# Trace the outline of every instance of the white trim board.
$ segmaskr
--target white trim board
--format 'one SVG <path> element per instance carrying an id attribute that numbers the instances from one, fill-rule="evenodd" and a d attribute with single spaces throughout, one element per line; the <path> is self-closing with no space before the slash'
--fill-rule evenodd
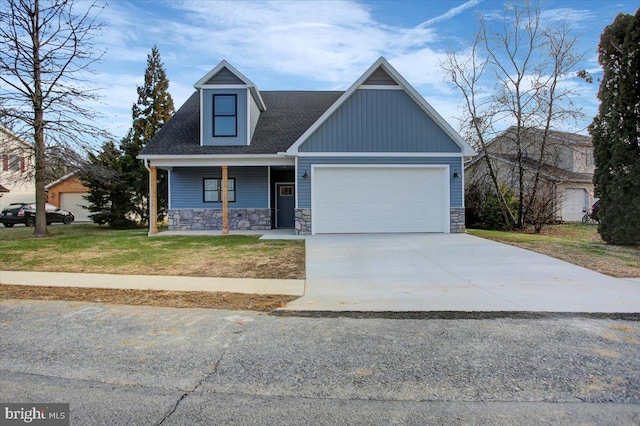
<path id="1" fill-rule="evenodd" d="M 361 90 L 403 90 L 402 86 L 396 85 L 365 85 L 363 84 L 356 89 Z"/>
<path id="2" fill-rule="evenodd" d="M 426 158 L 463 157 L 463 154 L 459 152 L 450 153 L 444 152 L 435 152 L 431 153 L 421 152 L 298 152 L 297 157 L 386 157 L 409 158 Z"/>
<path id="3" fill-rule="evenodd" d="M 285 158 L 281 157 L 271 158 L 215 158 L 174 158 L 168 158 L 150 159 L 150 165 L 164 168 L 185 167 L 200 167 L 221 166 L 225 165 L 230 166 L 293 166 L 295 163 L 293 158 Z"/>

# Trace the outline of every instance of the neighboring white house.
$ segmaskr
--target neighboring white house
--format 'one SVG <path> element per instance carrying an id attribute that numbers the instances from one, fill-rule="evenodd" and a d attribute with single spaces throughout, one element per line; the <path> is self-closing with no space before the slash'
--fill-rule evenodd
<path id="1" fill-rule="evenodd" d="M 593 176 L 595 169 L 592 141 L 590 137 L 572 133 L 552 131 L 547 140 L 546 153 L 541 166 L 535 159 L 540 157 L 540 142 L 542 138 L 542 129 L 529 128 L 525 144 L 523 144 L 523 163 L 527 184 L 531 184 L 534 172 L 540 168 L 542 180 L 552 185 L 555 196 L 555 219 L 559 221 L 578 222 L 595 201 L 594 195 Z M 515 147 L 513 143 L 515 128 L 509 128 L 505 132 L 488 143 L 487 150 L 499 182 L 513 189 L 517 188 L 517 168 Z M 488 176 L 484 155 L 482 153 L 465 166 L 467 188 L 487 180 Z"/>
<path id="2" fill-rule="evenodd" d="M 1 157 L 0 180 L 0 186 L 4 187 L 9 192 L 0 192 L 0 209 L 5 208 L 8 204 L 16 202 L 35 202 L 35 175 L 34 171 L 35 167 L 32 146 L 19 136 L 5 127 L 0 125 L 0 153 Z"/>

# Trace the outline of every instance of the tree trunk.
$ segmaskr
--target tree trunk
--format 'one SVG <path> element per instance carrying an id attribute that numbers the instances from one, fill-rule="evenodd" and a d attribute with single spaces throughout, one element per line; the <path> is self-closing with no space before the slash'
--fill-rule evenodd
<path id="1" fill-rule="evenodd" d="M 48 235 L 45 206 L 46 200 L 45 186 L 46 174 L 46 163 L 44 133 L 44 118 L 41 74 L 40 51 L 40 33 L 39 10 L 39 0 L 35 0 L 34 14 L 32 16 L 33 69 L 34 85 L 33 101 L 34 111 L 34 130 L 35 172 L 36 206 L 36 222 L 33 236 L 40 237 Z"/>

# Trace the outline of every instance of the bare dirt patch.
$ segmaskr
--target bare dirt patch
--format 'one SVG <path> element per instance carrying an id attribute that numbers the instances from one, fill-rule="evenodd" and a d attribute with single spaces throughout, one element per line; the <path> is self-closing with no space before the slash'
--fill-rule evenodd
<path id="1" fill-rule="evenodd" d="M 27 286 L 0 284 L 0 299 L 57 300 L 91 302 L 110 304 L 138 305 L 181 308 L 205 308 L 231 310 L 249 310 L 265 312 L 271 312 L 298 298 L 298 296 L 245 294 L 224 292 L 185 292 L 145 290 L 59 287 Z"/>

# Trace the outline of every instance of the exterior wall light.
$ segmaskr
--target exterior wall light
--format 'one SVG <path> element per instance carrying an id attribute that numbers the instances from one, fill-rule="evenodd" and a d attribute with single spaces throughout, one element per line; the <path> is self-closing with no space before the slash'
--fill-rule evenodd
<path id="1" fill-rule="evenodd" d="M 302 177 L 306 179 L 309 178 L 309 175 L 305 169 L 303 176 L 302 174 Z"/>
<path id="2" fill-rule="evenodd" d="M 454 171 L 453 176 L 453 178 L 459 178 L 460 176 L 458 171 Z"/>

